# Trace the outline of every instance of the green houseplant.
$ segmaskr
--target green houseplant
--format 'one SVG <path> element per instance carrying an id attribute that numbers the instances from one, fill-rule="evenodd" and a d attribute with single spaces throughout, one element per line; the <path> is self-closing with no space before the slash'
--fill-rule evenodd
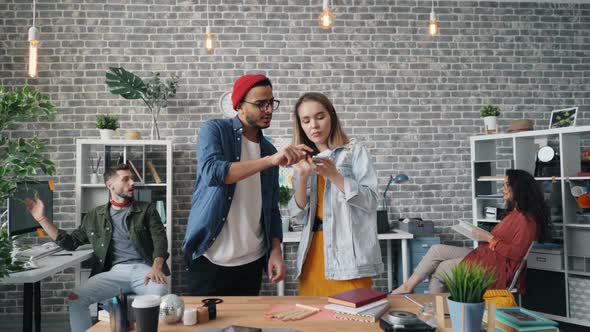
<path id="1" fill-rule="evenodd" d="M 112 139 L 114 132 L 119 128 L 119 124 L 118 117 L 108 114 L 98 114 L 96 117 L 96 125 L 100 132 L 101 139 Z"/>
<path id="2" fill-rule="evenodd" d="M 54 105 L 49 102 L 49 98 L 33 88 L 26 87 L 12 91 L 4 87 L 0 87 L 0 206 L 4 207 L 8 198 L 14 193 L 19 182 L 34 180 L 39 170 L 48 175 L 55 175 L 55 165 L 43 155 L 45 151 L 45 144 L 35 136 L 27 139 L 21 138 L 11 139 L 7 131 L 16 121 L 31 119 L 44 115 L 50 119 L 54 117 L 56 110 Z M 0 280 L 11 271 L 19 270 L 21 264 L 11 261 L 12 240 L 3 224 L 0 228 Z"/>
<path id="3" fill-rule="evenodd" d="M 497 133 L 497 118 L 500 114 L 500 109 L 498 106 L 490 105 L 484 105 L 480 110 L 480 114 L 484 119 L 484 129 L 486 133 Z"/>
<path id="4" fill-rule="evenodd" d="M 451 316 L 453 331 L 461 331 L 461 326 L 463 326 L 461 319 L 463 316 L 465 331 L 480 331 L 481 327 L 485 305 L 483 296 L 487 289 L 495 280 L 495 271 L 473 262 L 462 262 L 451 270 L 450 275 L 445 273 L 441 277 L 450 294 L 448 301 L 449 309 Z M 465 316 L 461 315 L 464 309 Z"/>
<path id="5" fill-rule="evenodd" d="M 178 77 L 174 75 L 164 82 L 160 78 L 160 73 L 154 73 L 150 79 L 144 81 L 138 76 L 120 67 L 111 67 L 106 73 L 106 83 L 112 94 L 120 95 L 126 99 L 141 99 L 145 103 L 149 110 L 152 118 L 151 139 L 161 139 L 157 122 L 161 110 L 167 107 L 168 98 L 175 96 L 177 89 L 178 81 Z"/>

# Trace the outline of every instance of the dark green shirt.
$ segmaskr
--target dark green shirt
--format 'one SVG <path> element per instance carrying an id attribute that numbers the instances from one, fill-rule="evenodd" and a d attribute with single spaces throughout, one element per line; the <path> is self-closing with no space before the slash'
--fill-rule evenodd
<path id="1" fill-rule="evenodd" d="M 112 264 L 111 245 L 113 234 L 113 224 L 110 214 L 110 202 L 90 210 L 85 216 L 80 226 L 70 234 L 63 230 L 58 230 L 56 243 L 66 250 L 75 250 L 78 246 L 90 243 L 93 247 L 95 260 L 92 270 L 92 275 L 110 270 Z M 127 220 L 129 229 L 129 235 L 135 249 L 151 265 L 156 257 L 168 258 L 166 230 L 154 205 L 146 202 L 133 201 Z M 166 276 L 170 274 L 168 266 L 164 264 L 163 271 Z"/>

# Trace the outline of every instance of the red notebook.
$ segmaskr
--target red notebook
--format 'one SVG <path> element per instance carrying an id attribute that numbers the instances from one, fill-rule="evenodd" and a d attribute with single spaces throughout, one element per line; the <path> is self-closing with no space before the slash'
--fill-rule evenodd
<path id="1" fill-rule="evenodd" d="M 328 297 L 328 302 L 341 305 L 350 307 L 357 308 L 384 298 L 387 296 L 387 293 L 383 292 L 376 291 L 372 289 L 366 288 L 361 288 L 333 295 Z"/>

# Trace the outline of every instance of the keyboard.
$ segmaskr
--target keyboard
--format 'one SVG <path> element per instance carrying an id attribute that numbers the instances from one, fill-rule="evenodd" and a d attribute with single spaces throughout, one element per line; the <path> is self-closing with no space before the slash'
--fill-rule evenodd
<path id="1" fill-rule="evenodd" d="M 22 261 L 23 260 L 37 259 L 53 254 L 62 250 L 62 248 L 58 246 L 55 242 L 47 242 L 47 243 L 37 246 L 21 251 L 17 252 L 15 255 L 16 258 Z"/>

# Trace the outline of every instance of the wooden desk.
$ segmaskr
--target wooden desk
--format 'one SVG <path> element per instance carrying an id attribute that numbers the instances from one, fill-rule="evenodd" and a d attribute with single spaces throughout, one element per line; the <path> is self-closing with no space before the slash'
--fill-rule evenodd
<path id="1" fill-rule="evenodd" d="M 320 304 L 328 304 L 327 297 L 307 297 L 291 296 L 277 297 L 270 296 L 266 297 L 223 297 L 224 303 L 217 305 L 217 320 L 186 327 L 180 323 L 172 325 L 160 323 L 158 332 L 184 331 L 197 332 L 199 328 L 222 327 L 233 325 L 238 325 L 264 328 L 290 328 L 295 329 L 299 332 L 315 331 L 328 332 L 369 331 L 377 332 L 382 331 L 377 323 L 366 323 L 343 320 L 308 321 L 283 322 L 279 321 L 265 320 L 264 315 L 269 310 L 269 304 L 294 304 L 298 303 L 315 305 Z M 413 312 L 418 314 L 420 310 L 418 306 L 402 296 L 389 296 L 388 298 L 392 304 L 391 310 L 403 310 Z M 202 297 L 183 297 L 186 307 L 200 307 Z M 109 332 L 109 325 L 105 322 L 100 322 L 87 331 L 90 332 Z M 434 300 L 434 296 L 427 294 L 415 294 L 410 296 L 418 302 L 423 303 Z"/>

